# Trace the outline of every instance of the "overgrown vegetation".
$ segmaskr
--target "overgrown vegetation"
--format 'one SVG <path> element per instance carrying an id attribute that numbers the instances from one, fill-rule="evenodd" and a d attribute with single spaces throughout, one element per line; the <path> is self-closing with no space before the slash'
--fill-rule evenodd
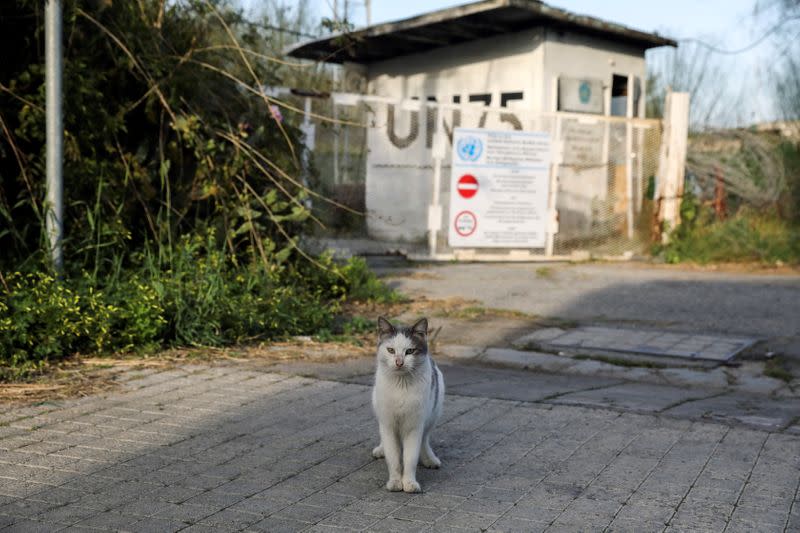
<path id="1" fill-rule="evenodd" d="M 769 359 L 765 362 L 763 374 L 768 377 L 776 379 L 782 380 L 788 383 L 792 381 L 794 377 L 786 361 L 783 357 L 778 356 Z"/>
<path id="2" fill-rule="evenodd" d="M 689 261 L 704 264 L 715 262 L 758 262 L 766 264 L 800 264 L 800 234 L 796 225 L 782 219 L 774 213 L 757 212 L 750 208 L 741 208 L 735 216 L 721 220 L 717 219 L 713 210 L 707 206 L 699 204 L 693 196 L 687 194 L 682 203 L 682 224 L 671 234 L 669 243 L 665 245 L 658 245 L 655 250 L 669 263 Z"/>
<path id="3" fill-rule="evenodd" d="M 765 264 L 800 264 L 800 147 L 790 142 L 777 140 L 767 133 L 730 132 L 704 134 L 702 141 L 693 140 L 687 164 L 690 175 L 680 208 L 681 224 L 670 233 L 668 244 L 655 246 L 654 252 L 670 263 L 689 261 L 704 264 L 714 262 L 757 262 Z"/>
<path id="4" fill-rule="evenodd" d="M 300 78 L 325 90 L 328 75 L 313 65 L 290 65 L 271 56 L 275 43 L 270 24 L 252 24 L 226 0 L 139 1 L 135 2 L 75 0 L 64 1 L 65 258 L 63 275 L 52 269 L 43 221 L 45 216 L 43 2 L 23 0 L 0 7 L 0 41 L 8 51 L 0 67 L 0 255 L 0 379 L 16 378 L 70 354 L 149 350 L 166 345 L 213 345 L 315 333 L 331 326 L 341 303 L 348 299 L 391 300 L 397 296 L 379 282 L 360 259 L 341 265 L 327 256 L 313 258 L 300 249 L 300 237 L 317 221 L 308 201 L 327 202 L 303 185 L 309 171 L 302 163 L 302 135 L 296 127 L 297 110 L 289 103 L 268 97 L 262 88 Z"/>

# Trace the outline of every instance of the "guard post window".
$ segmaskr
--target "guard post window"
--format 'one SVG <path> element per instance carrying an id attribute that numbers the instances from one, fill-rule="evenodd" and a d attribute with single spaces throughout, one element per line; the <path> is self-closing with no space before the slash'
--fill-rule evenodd
<path id="1" fill-rule="evenodd" d="M 613 116 L 627 116 L 628 88 L 628 77 L 626 76 L 614 74 L 613 76 L 611 92 L 611 105 L 610 114 Z"/>

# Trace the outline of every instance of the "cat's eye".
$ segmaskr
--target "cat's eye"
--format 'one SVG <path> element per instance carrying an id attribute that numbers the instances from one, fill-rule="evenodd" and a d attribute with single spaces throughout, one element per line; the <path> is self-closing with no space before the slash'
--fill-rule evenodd
<path id="1" fill-rule="evenodd" d="M 395 353 L 395 349 L 393 348 L 387 348 L 388 353 L 393 354 Z"/>
<path id="2" fill-rule="evenodd" d="M 406 355 L 412 355 L 416 353 L 418 351 L 415 349 L 407 349 L 405 352 Z"/>

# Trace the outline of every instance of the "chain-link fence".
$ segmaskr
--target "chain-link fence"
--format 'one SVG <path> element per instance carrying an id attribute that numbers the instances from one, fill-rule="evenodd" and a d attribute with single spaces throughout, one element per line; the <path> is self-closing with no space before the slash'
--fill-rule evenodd
<path id="1" fill-rule="evenodd" d="M 426 244 L 430 228 L 438 224 L 429 220 L 431 204 L 441 205 L 441 214 L 434 211 L 433 216 L 441 218 L 435 246 L 438 256 L 501 258 L 521 252 L 499 248 L 463 250 L 450 247 L 447 229 L 450 223 L 451 165 L 453 130 L 458 127 L 548 132 L 553 140 L 555 168 L 551 183 L 558 223 L 551 252 L 558 257 L 584 251 L 596 256 L 619 256 L 642 250 L 649 242 L 652 223 L 652 188 L 658 164 L 661 135 L 661 121 L 563 113 L 536 113 L 516 108 L 492 108 L 475 105 L 443 104 L 413 100 L 397 102 L 382 98 L 350 94 L 335 94 L 329 98 L 314 98 L 313 186 L 333 200 L 367 214 L 360 218 L 338 208 L 318 206 L 327 212 L 326 221 L 337 236 L 367 236 L 385 242 Z M 436 167 L 435 146 L 440 135 L 445 147 L 441 161 L 438 194 L 434 191 Z M 545 255 L 545 248 L 524 251 L 530 257 Z"/>

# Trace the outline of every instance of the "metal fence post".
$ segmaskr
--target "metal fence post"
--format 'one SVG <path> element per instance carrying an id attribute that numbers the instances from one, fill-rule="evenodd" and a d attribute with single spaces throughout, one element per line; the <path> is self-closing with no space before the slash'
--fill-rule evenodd
<path id="1" fill-rule="evenodd" d="M 46 172 L 47 179 L 46 212 L 46 228 L 53 264 L 56 270 L 60 272 L 63 267 L 63 252 L 62 248 L 63 232 L 63 177 L 62 173 L 63 155 L 62 85 L 63 66 L 62 61 L 62 0 L 46 0 L 45 14 L 46 68 Z"/>
<path id="2" fill-rule="evenodd" d="M 441 193 L 441 177 L 442 163 L 446 154 L 446 137 L 443 111 L 440 109 L 437 115 L 437 123 L 433 135 L 432 157 L 433 163 L 432 198 L 431 203 L 428 208 L 428 246 L 430 258 L 435 258 L 437 254 L 437 245 L 438 233 L 441 229 L 442 218 Z"/>
<path id="3" fill-rule="evenodd" d="M 626 179 L 626 216 L 627 236 L 630 240 L 634 235 L 634 188 L 633 165 L 632 157 L 633 151 L 633 127 L 632 123 L 634 112 L 634 74 L 627 74 L 627 86 L 625 136 L 625 152 L 624 156 Z"/>

